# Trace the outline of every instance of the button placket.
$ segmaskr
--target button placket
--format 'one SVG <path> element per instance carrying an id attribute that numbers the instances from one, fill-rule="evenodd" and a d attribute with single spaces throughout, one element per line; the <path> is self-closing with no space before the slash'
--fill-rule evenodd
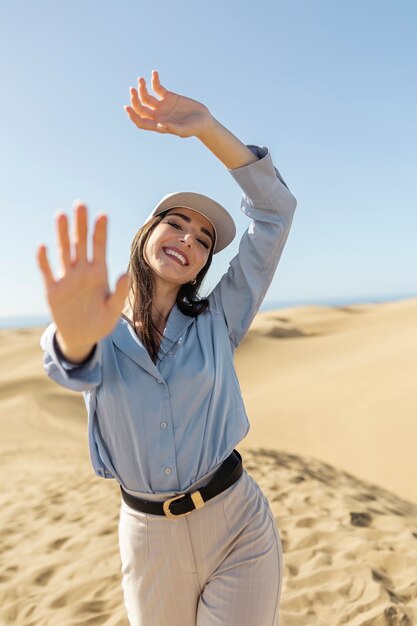
<path id="1" fill-rule="evenodd" d="M 160 409 L 159 429 L 164 431 L 164 436 L 161 435 L 161 445 L 164 441 L 163 446 L 167 448 L 165 457 L 166 461 L 170 461 L 175 465 L 167 466 L 162 466 L 163 474 L 170 485 L 172 480 L 176 476 L 175 461 L 175 447 L 172 429 L 171 427 L 172 415 L 172 410 L 168 383 L 162 378 L 157 378 L 155 379 L 157 383 L 163 385 L 160 389 L 162 403 Z M 159 376 L 163 376 L 161 372 Z"/>

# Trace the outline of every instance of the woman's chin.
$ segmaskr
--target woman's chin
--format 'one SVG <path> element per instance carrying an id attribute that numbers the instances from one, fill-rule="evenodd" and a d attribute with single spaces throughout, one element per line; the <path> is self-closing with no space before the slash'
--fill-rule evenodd
<path id="1" fill-rule="evenodd" d="M 170 272 L 164 272 L 158 271 L 160 272 L 154 272 L 154 276 L 157 282 L 161 284 L 165 283 L 172 285 L 177 285 L 178 288 L 193 279 L 178 275 L 178 273 Z"/>

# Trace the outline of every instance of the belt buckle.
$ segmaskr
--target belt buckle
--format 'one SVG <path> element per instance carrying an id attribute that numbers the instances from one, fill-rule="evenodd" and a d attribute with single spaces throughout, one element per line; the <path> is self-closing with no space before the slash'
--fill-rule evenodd
<path id="1" fill-rule="evenodd" d="M 172 519 L 185 516 L 193 512 L 193 510 L 198 509 L 203 507 L 205 503 L 199 491 L 196 491 L 191 494 L 186 493 L 175 496 L 163 502 L 163 509 L 166 517 Z M 190 494 L 192 499 L 195 508 L 191 510 L 184 513 L 175 514 L 171 512 L 170 507 L 171 502 L 185 497 Z"/>

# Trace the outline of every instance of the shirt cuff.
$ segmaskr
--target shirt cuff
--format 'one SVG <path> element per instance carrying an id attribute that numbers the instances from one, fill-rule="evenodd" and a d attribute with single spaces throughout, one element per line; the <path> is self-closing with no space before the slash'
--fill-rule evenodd
<path id="1" fill-rule="evenodd" d="M 247 147 L 257 156 L 259 160 L 239 168 L 228 170 L 247 196 L 254 199 L 259 198 L 266 198 L 275 190 L 278 179 L 287 189 L 289 189 L 278 170 L 274 167 L 268 147 L 248 144 Z"/>
<path id="2" fill-rule="evenodd" d="M 95 344 L 90 352 L 85 359 L 81 362 L 74 363 L 66 358 L 62 352 L 56 338 L 56 330 L 53 336 L 53 346 L 57 357 L 62 367 L 67 370 L 71 370 L 86 365 L 94 356 L 97 348 L 97 344 Z"/>

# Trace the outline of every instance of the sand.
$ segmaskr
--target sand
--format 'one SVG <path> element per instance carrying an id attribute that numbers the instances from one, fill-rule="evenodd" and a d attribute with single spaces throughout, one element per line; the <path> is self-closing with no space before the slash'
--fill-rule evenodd
<path id="1" fill-rule="evenodd" d="M 238 447 L 248 471 L 253 475 L 268 498 L 280 529 L 284 552 L 284 578 L 281 608 L 281 626 L 366 626 L 404 626 L 417 623 L 417 417 L 415 385 L 417 369 L 417 300 L 338 307 L 310 306 L 259 313 L 236 355 L 236 364 L 252 429 Z M 87 445 L 85 408 L 82 396 L 59 387 L 43 374 L 39 339 L 42 329 L 0 330 L 0 452 L 3 486 L 0 495 L 0 626 L 71 626 L 75 625 L 128 626 L 123 604 L 117 530 L 120 497 L 116 482 L 97 479 L 90 465 Z"/>

